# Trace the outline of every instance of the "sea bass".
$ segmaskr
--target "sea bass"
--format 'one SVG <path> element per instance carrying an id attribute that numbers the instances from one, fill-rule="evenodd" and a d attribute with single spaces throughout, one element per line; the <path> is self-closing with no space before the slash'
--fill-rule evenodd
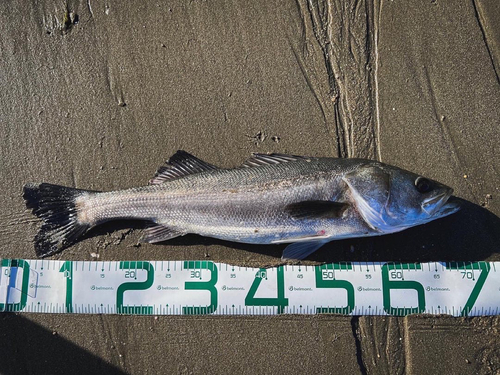
<path id="1" fill-rule="evenodd" d="M 224 240 L 254 244 L 270 244 L 291 243 L 284 250 L 283 259 L 303 259 L 329 241 L 355 237 L 374 236 L 397 232 L 452 214 L 460 208 L 457 204 L 447 201 L 452 193 L 452 189 L 437 182 L 393 166 L 370 160 L 358 159 L 307 157 L 279 154 L 254 154 L 239 167 L 230 169 L 220 168 L 203 161 L 184 151 L 178 151 L 158 171 L 148 186 L 109 192 L 83 190 L 44 183 L 24 185 L 24 196 L 27 207 L 44 222 L 34 241 L 36 253 L 40 257 L 49 256 L 70 246 L 91 228 L 108 221 L 120 219 L 139 219 L 153 222 L 152 226 L 145 229 L 142 242 L 155 243 L 192 233 Z"/>

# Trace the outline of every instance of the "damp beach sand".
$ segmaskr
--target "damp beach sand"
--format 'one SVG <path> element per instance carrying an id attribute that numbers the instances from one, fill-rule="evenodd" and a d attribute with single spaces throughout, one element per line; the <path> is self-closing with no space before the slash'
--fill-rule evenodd
<path id="1" fill-rule="evenodd" d="M 170 155 L 180 148 L 216 165 L 231 167 L 241 164 L 252 152 L 275 152 L 301 155 L 373 158 L 436 179 L 455 189 L 455 195 L 463 201 L 463 209 L 453 216 L 390 236 L 332 242 L 308 258 L 303 264 L 342 261 L 443 261 L 500 260 L 500 164 L 497 153 L 500 142 L 500 8 L 495 1 L 301 1 L 181 1 L 165 2 L 76 0 L 67 2 L 20 0 L 0 3 L 0 128 L 0 245 L 2 258 L 34 258 L 32 239 L 39 224 L 26 209 L 20 193 L 25 182 L 45 181 L 84 189 L 111 190 L 144 185 Z M 439 373 L 486 374 L 500 372 L 499 317 L 455 318 L 442 316 L 370 317 L 284 315 L 271 317 L 175 317 L 18 314 L 0 314 L 0 337 L 6 346 L 0 351 L 0 372 L 8 374 L 85 372 L 126 373 L 298 373 L 309 367 L 320 373 Z M 117 223 L 95 230 L 87 238 L 52 259 L 79 260 L 206 260 L 256 267 L 280 265 L 283 246 L 255 246 L 230 243 L 190 235 L 157 245 L 136 245 L 142 231 Z"/>

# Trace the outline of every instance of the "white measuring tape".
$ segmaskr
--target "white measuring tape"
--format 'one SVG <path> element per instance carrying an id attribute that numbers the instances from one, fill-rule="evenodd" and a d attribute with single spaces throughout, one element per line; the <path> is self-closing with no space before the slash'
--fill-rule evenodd
<path id="1" fill-rule="evenodd" d="M 51 313 L 174 315 L 189 314 L 218 314 L 222 315 L 295 313 L 302 314 L 330 313 L 360 315 L 393 315 L 400 316 L 417 313 L 436 314 L 449 314 L 455 316 L 495 315 L 500 314 L 500 262 L 368 263 L 343 262 L 314 266 L 293 265 L 264 269 L 240 267 L 206 261 L 73 261 L 2 259 L 0 271 L 0 311 L 13 311 Z"/>

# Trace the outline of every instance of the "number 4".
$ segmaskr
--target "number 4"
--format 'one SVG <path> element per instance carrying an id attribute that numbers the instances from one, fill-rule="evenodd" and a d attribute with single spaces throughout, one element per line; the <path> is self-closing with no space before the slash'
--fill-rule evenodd
<path id="1" fill-rule="evenodd" d="M 278 307 L 278 312 L 279 314 L 283 313 L 284 309 L 289 303 L 287 298 L 285 298 L 284 271 L 283 266 L 277 268 L 277 298 L 267 298 L 255 297 L 256 292 L 260 285 L 267 272 L 266 269 L 260 269 L 257 273 L 248 293 L 245 299 L 245 306 L 274 306 Z"/>

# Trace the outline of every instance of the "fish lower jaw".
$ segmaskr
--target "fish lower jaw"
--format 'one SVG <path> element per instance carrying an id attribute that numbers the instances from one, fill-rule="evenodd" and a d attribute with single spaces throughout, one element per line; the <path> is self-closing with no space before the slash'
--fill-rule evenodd
<path id="1" fill-rule="evenodd" d="M 448 216 L 459 211 L 461 207 L 460 206 L 458 202 L 447 202 L 436 212 L 434 213 L 433 218 L 432 220 Z"/>
<path id="2" fill-rule="evenodd" d="M 423 203 L 422 201 L 421 207 L 424 212 L 430 216 L 434 216 L 437 213 L 444 207 L 448 204 L 448 201 L 451 196 L 452 190 L 447 192 L 443 193 L 427 199 Z"/>

